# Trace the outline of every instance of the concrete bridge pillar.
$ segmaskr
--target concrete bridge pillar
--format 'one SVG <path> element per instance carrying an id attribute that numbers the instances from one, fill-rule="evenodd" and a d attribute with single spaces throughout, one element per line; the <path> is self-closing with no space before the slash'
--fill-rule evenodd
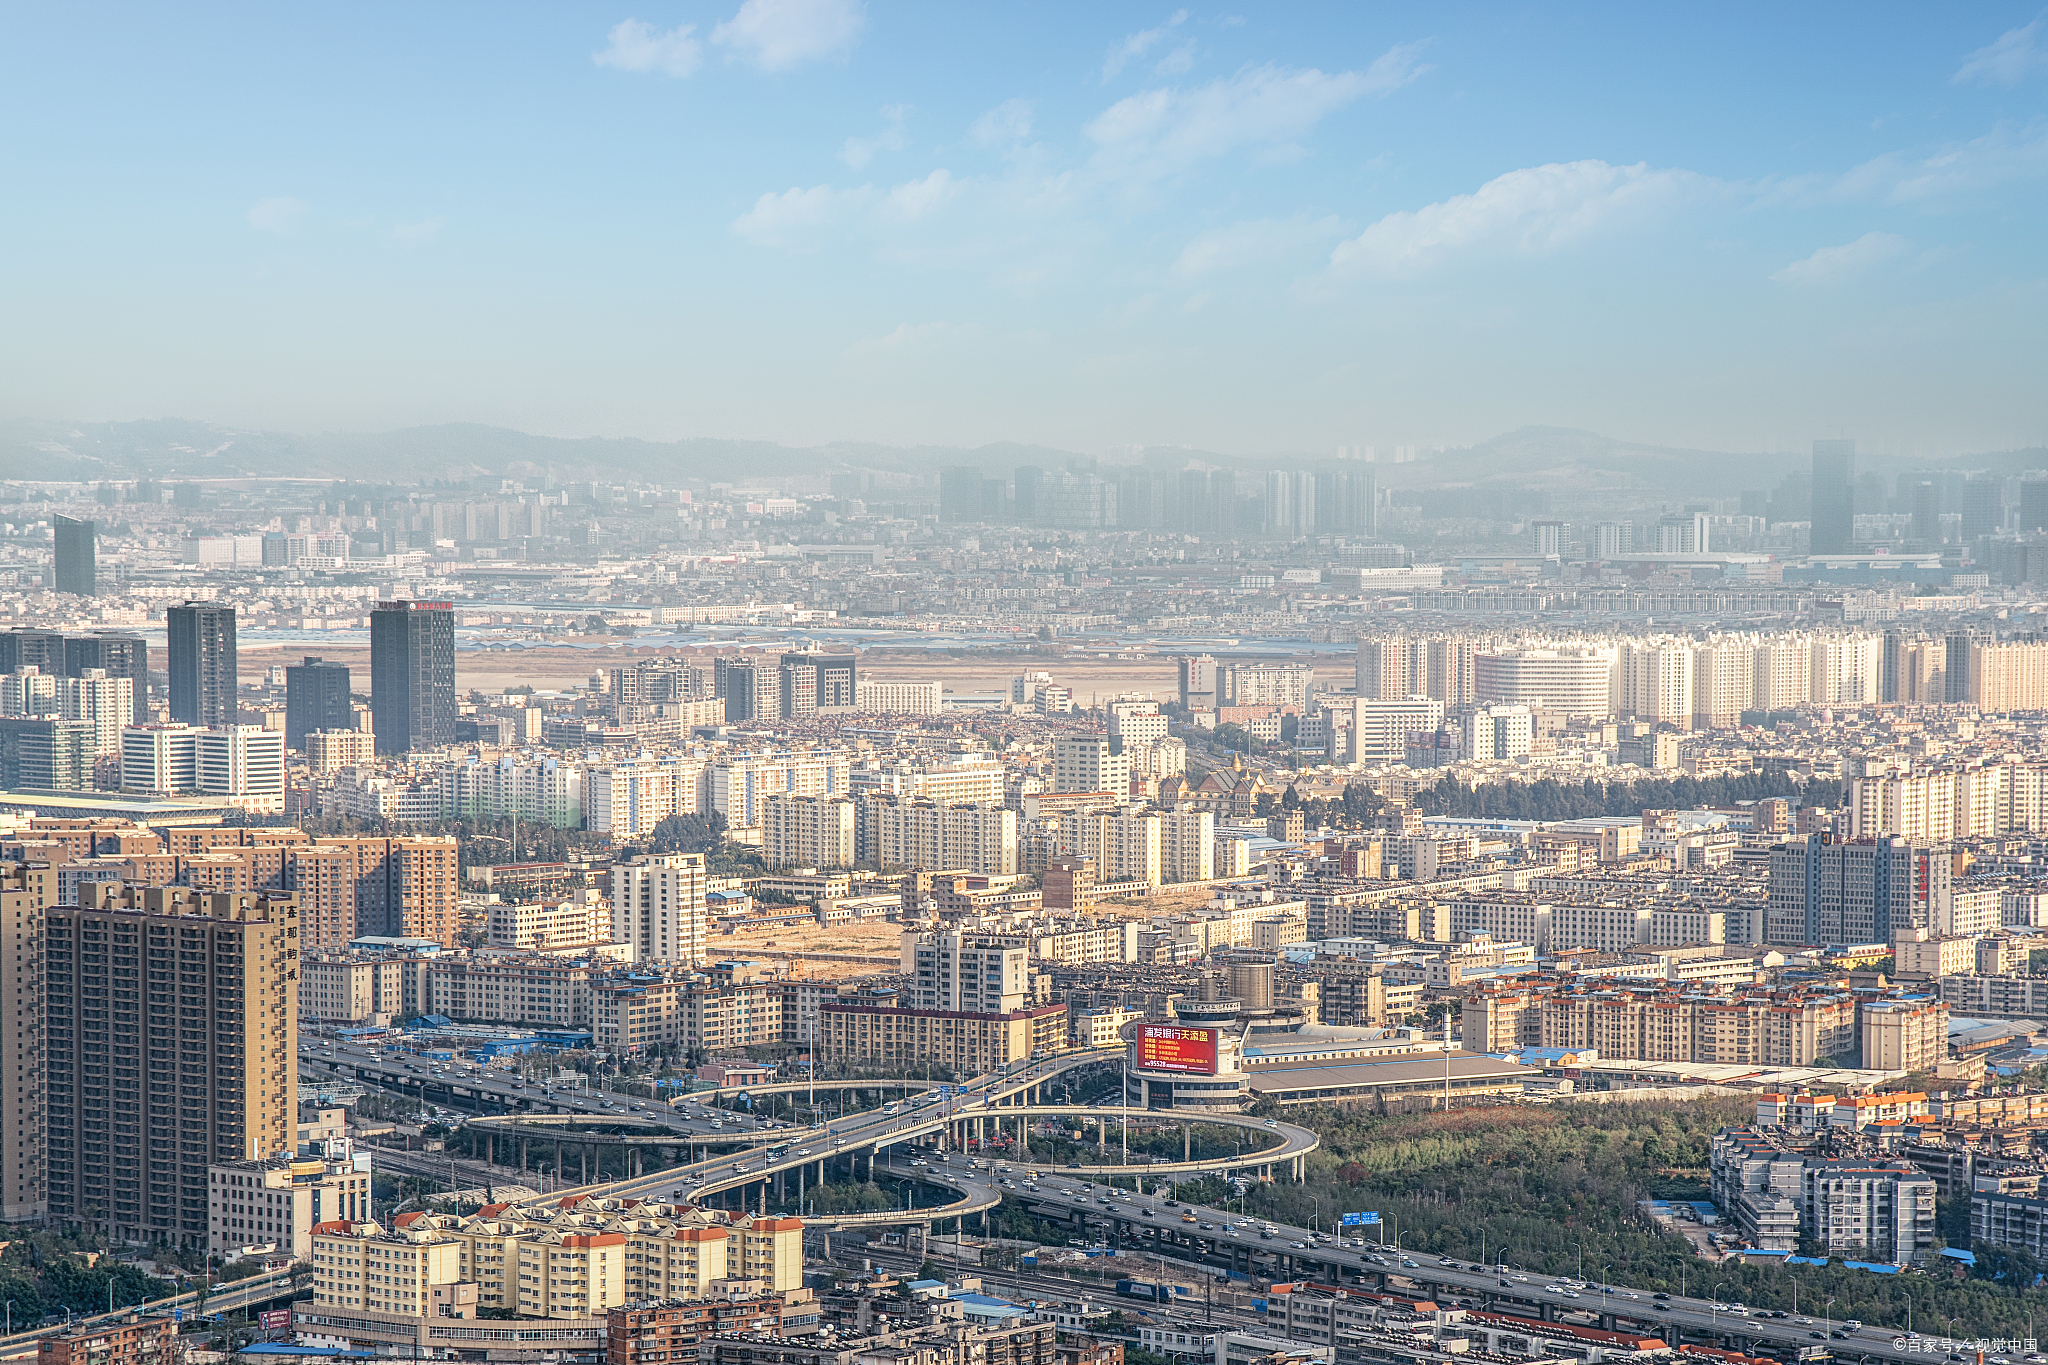
<path id="1" fill-rule="evenodd" d="M 1191 1162 L 1192 1123 L 1186 1122 L 1182 1124 L 1184 1141 L 1183 1162 Z"/>

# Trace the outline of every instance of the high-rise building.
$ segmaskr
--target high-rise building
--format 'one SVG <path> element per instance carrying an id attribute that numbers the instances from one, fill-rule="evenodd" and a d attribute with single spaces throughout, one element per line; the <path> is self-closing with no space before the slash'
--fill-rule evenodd
<path id="1" fill-rule="evenodd" d="M 174 721 L 201 727 L 232 725 L 237 721 L 237 687 L 236 616 L 234 608 L 209 602 L 190 602 L 166 608 L 169 717 Z"/>
<path id="2" fill-rule="evenodd" d="M 1841 555 L 1854 553 L 1854 519 L 1855 445 L 1854 440 L 1814 440 L 1811 454 L 1812 498 L 1810 552 L 1819 555 Z"/>
<path id="3" fill-rule="evenodd" d="M 48 1209 L 51 1219 L 125 1241 L 205 1249 L 209 1230 L 209 1166 L 289 1153 L 296 1143 L 298 904 L 290 895 L 205 894 L 186 888 L 125 888 L 94 882 L 90 905 L 48 907 L 45 932 Z"/>
<path id="4" fill-rule="evenodd" d="M 1083 734 L 1056 736 L 1053 746 L 1053 792 L 1109 792 L 1120 800 L 1128 795 L 1130 783 L 1130 762 L 1128 754 L 1113 753 L 1110 739 L 1106 735 Z"/>
<path id="5" fill-rule="evenodd" d="M 708 916 L 706 897 L 706 862 L 703 854 L 644 855 L 612 869 L 612 941 L 632 944 L 633 961 L 696 965 L 704 958 Z"/>
<path id="6" fill-rule="evenodd" d="M 1818 833 L 1771 847 L 1766 934 L 1770 943 L 1843 946 L 1890 942 L 1894 930 L 1911 926 L 1915 917 L 1913 844 L 1907 838 L 1886 836 L 1840 840 Z"/>
<path id="7" fill-rule="evenodd" d="M 104 669 L 86 669 L 80 676 L 55 679 L 55 697 L 58 713 L 63 719 L 87 724 L 93 729 L 95 757 L 120 753 L 122 730 L 131 724 L 133 715 L 133 682 L 125 676 L 109 676 Z"/>
<path id="8" fill-rule="evenodd" d="M 0 788 L 57 791 L 83 791 L 93 789 L 97 739 L 94 725 L 47 716 L 0 717 Z"/>
<path id="9" fill-rule="evenodd" d="M 458 896 L 457 843 L 453 837 L 423 836 L 393 838 L 358 836 L 318 838 L 314 847 L 338 849 L 346 855 L 346 864 L 338 874 L 343 880 L 346 900 L 337 920 L 350 925 L 348 937 L 383 936 L 421 939 L 455 947 Z"/>
<path id="10" fill-rule="evenodd" d="M 780 794 L 769 797 L 763 804 L 763 848 L 768 867 L 805 866 L 822 868 L 849 867 L 855 862 L 856 829 L 854 802 L 843 796 L 833 797 Z"/>
<path id="11" fill-rule="evenodd" d="M 97 592 L 96 563 L 96 522 L 57 515 L 52 517 L 54 529 L 53 587 L 56 592 L 93 597 Z"/>
<path id="12" fill-rule="evenodd" d="M 970 522 L 982 520 L 983 512 L 983 476 L 979 467 L 946 467 L 940 474 L 940 520 L 944 522 Z"/>
<path id="13" fill-rule="evenodd" d="M 45 1104 L 43 962 L 46 906 L 58 899 L 58 870 L 43 864 L 17 864 L 0 871 L 0 1222 L 17 1223 L 40 1220 L 46 1213 L 44 1126 Z"/>
<path id="14" fill-rule="evenodd" d="M 127 633 L 107 632 L 65 638 L 63 673 L 76 678 L 91 669 L 102 669 L 110 677 L 126 677 L 132 684 L 134 724 L 144 724 L 150 719 L 147 702 L 148 680 L 148 646 L 142 636 Z"/>
<path id="15" fill-rule="evenodd" d="M 456 696 L 454 650 L 454 615 L 451 602 L 380 601 L 371 613 L 372 724 L 379 753 L 398 753 L 444 747 L 455 743 Z"/>
<path id="16" fill-rule="evenodd" d="M 1939 485 L 1930 481 L 1920 481 L 1912 486 L 1911 523 L 1911 539 L 1922 547 L 1931 548 L 1938 547 L 1943 540 L 1940 527 L 1941 505 L 1941 490 Z M 2042 484 L 2043 489 L 2048 489 L 2048 484 Z M 2023 484 L 2023 511 L 2024 507 L 2024 488 Z"/>
<path id="17" fill-rule="evenodd" d="M 785 719 L 815 714 L 818 708 L 818 669 L 813 656 L 799 654 L 784 654 L 779 664 L 777 674 L 778 691 L 777 714 Z"/>
<path id="18" fill-rule="evenodd" d="M 351 729 L 354 723 L 351 701 L 350 671 L 346 665 L 325 661 L 318 656 L 306 656 L 302 664 L 285 668 L 286 689 L 285 741 L 288 748 L 304 751 L 306 736 L 314 732 Z"/>
<path id="19" fill-rule="evenodd" d="M 2004 480 L 1996 475 L 1970 475 L 1963 488 L 1961 533 L 1965 542 L 1994 534 L 2003 529 L 2005 519 Z"/>
<path id="20" fill-rule="evenodd" d="M 59 676 L 66 672 L 66 639 L 61 633 L 34 629 L 20 629 L 0 633 L 0 674 L 15 672 L 32 666 L 47 676 Z"/>
<path id="21" fill-rule="evenodd" d="M 720 656 L 714 660 L 714 695 L 724 701 L 724 719 L 728 724 L 764 718 L 764 711 L 775 710 L 780 698 L 772 698 L 764 693 L 764 684 L 757 661 L 749 658 Z"/>
<path id="22" fill-rule="evenodd" d="M 903 1004 L 914 1010 L 956 1011 L 977 1014 L 1002 1014 L 1021 1009 L 1028 999 L 1029 954 L 1027 940 L 1023 936 L 974 932 L 906 933 L 901 946 L 901 967 L 909 977 Z"/>
<path id="23" fill-rule="evenodd" d="M 2048 478 L 2035 477 L 2023 480 L 2019 486 L 2018 525 L 2016 529 L 2023 535 L 2031 536 L 2048 533 Z M 1916 507 L 1915 524 L 1917 538 L 1919 519 Z"/>

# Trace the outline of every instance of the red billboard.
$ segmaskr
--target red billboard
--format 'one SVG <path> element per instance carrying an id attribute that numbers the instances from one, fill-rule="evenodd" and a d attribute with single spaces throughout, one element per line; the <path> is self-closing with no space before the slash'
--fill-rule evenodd
<path id="1" fill-rule="evenodd" d="M 1138 1067 L 1143 1070 L 1216 1075 L 1218 1063 L 1218 1030 L 1210 1028 L 1188 1028 L 1158 1025 L 1142 1025 L 1138 1032 Z"/>

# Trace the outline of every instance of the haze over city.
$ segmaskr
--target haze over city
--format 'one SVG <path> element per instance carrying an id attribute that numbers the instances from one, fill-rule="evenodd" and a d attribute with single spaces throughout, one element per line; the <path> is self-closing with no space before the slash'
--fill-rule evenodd
<path id="1" fill-rule="evenodd" d="M 0 318 L 0 1365 L 2048 1365 L 2048 796 L 2048 467 L 2041 228 L 2048 168 L 2048 14 L 2018 5 L 938 5 L 879 0 L 621 0 L 553 5 L 50 7 L 0 13 Z"/>

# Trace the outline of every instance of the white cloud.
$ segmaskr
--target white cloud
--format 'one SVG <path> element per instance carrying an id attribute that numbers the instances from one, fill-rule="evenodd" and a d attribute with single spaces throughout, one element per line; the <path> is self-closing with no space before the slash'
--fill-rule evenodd
<path id="1" fill-rule="evenodd" d="M 2038 179 L 2048 174 L 2048 132 L 2035 131 L 2033 136 L 2015 139 L 2003 128 L 1983 137 L 1917 159 L 1887 158 L 1866 165 L 1848 179 L 1851 184 L 1869 174 L 1891 181 L 1884 195 L 1893 202 L 1922 202 L 1988 189 L 2013 182 Z"/>
<path id="2" fill-rule="evenodd" d="M 884 131 L 871 138 L 848 138 L 839 158 L 852 168 L 864 168 L 878 151 L 902 151 L 906 144 L 904 123 L 911 106 L 899 104 L 884 107 L 881 112 L 884 120 Z"/>
<path id="3" fill-rule="evenodd" d="M 1365 74 L 1365 94 L 1375 96 L 1388 95 L 1412 83 L 1435 68 L 1420 61 L 1420 54 L 1427 45 L 1425 41 L 1395 45 L 1374 61 Z"/>
<path id="4" fill-rule="evenodd" d="M 1188 11 L 1183 9 L 1176 12 L 1161 26 L 1132 33 L 1111 48 L 1103 65 L 1101 76 L 1105 83 L 1118 74 L 1129 61 L 1142 57 L 1188 18 Z"/>
<path id="5" fill-rule="evenodd" d="M 1196 41 L 1190 38 L 1176 47 L 1162 58 L 1153 68 L 1155 74 L 1164 76 L 1184 73 L 1193 67 L 1196 53 Z"/>
<path id="6" fill-rule="evenodd" d="M 694 36 L 694 25 L 684 24 L 665 32 L 637 19 L 628 18 L 610 29 L 608 47 L 592 55 L 595 64 L 632 72 L 657 72 L 675 78 L 687 78 L 701 65 L 702 45 Z"/>
<path id="7" fill-rule="evenodd" d="M 435 216 L 417 223 L 396 225 L 390 229 L 391 239 L 406 245 L 420 245 L 432 240 L 446 224 L 443 216 Z"/>
<path id="8" fill-rule="evenodd" d="M 900 221 L 914 221 L 928 216 L 942 207 L 954 197 L 960 185 L 949 172 L 941 167 L 923 179 L 903 183 L 889 192 L 886 202 L 890 215 Z"/>
<path id="9" fill-rule="evenodd" d="M 1184 248 L 1173 267 L 1174 274 L 1194 278 L 1224 270 L 1237 269 L 1294 254 L 1308 248 L 1316 247 L 1341 234 L 1341 225 L 1334 215 L 1317 218 L 1265 219 L 1242 222 L 1196 235 Z"/>
<path id="10" fill-rule="evenodd" d="M 852 190 L 839 190 L 821 184 L 808 190 L 795 187 L 781 193 L 763 193 L 750 210 L 735 219 L 733 231 L 759 244 L 801 250 L 809 246 L 813 232 L 834 225 L 872 200 L 872 187 L 863 186 Z"/>
<path id="11" fill-rule="evenodd" d="M 1281 148 L 1312 129 L 1322 118 L 1364 96 L 1387 94 L 1421 73 L 1399 47 L 1377 61 L 1369 72 L 1328 74 L 1316 69 L 1292 70 L 1268 64 L 1247 67 L 1228 77 L 1191 89 L 1158 88 L 1122 99 L 1087 124 L 1084 131 L 1097 145 L 1096 167 L 1111 174 L 1150 178 L 1171 175 L 1200 160 L 1247 147 Z"/>
<path id="12" fill-rule="evenodd" d="M 292 230 L 303 220 L 309 211 L 309 206 L 301 200 L 290 197 L 275 197 L 261 200 L 247 211 L 247 220 L 252 227 L 260 231 L 283 233 Z"/>
<path id="13" fill-rule="evenodd" d="M 1808 257 L 1791 263 L 1771 275 L 1771 280 L 1788 284 L 1829 284 L 1862 276 L 1874 267 L 1903 255 L 1912 246 L 1909 240 L 1893 234 L 1874 231 L 1844 245 L 1821 248 Z"/>
<path id="14" fill-rule="evenodd" d="M 1541 255 L 1585 237 L 1660 215 L 1683 201 L 1715 192 L 1719 184 L 1709 178 L 1682 170 L 1653 170 L 1645 165 L 1621 166 L 1590 160 L 1515 170 L 1489 181 L 1476 192 L 1381 218 L 1357 237 L 1338 244 L 1331 255 L 1332 267 L 1341 272 L 1394 276 L 1417 274 L 1452 255 L 1476 252 L 1526 256 Z"/>
<path id="15" fill-rule="evenodd" d="M 2037 46 L 2036 39 L 2043 20 L 2039 18 L 2025 26 L 2008 30 L 1992 43 L 1970 54 L 1951 79 L 1955 83 L 1979 83 L 2016 86 L 2036 70 L 2048 66 L 2048 52 Z"/>
<path id="16" fill-rule="evenodd" d="M 1029 137 L 1033 127 L 1034 104 L 1029 99 L 1013 98 L 985 112 L 977 118 L 968 130 L 969 139 L 979 146 L 987 146 L 999 143 L 1018 143 Z"/>
<path id="17" fill-rule="evenodd" d="M 846 56 L 855 45 L 865 24 L 866 14 L 862 0 L 745 0 L 732 19 L 717 26 L 711 39 L 764 71 L 783 71 L 811 62 Z"/>

